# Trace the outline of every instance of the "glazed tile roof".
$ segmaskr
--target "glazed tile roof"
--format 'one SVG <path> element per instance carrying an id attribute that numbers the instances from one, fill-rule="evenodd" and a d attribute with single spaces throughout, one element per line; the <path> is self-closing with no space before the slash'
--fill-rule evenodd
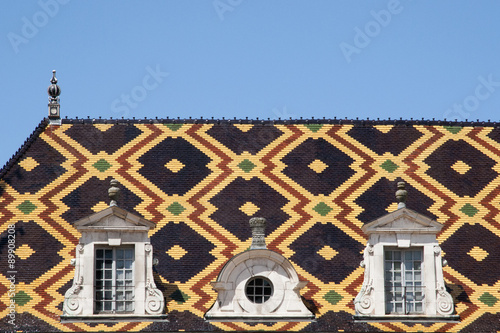
<path id="1" fill-rule="evenodd" d="M 500 228 L 498 215 L 500 204 L 500 130 L 495 123 L 455 123 L 432 121 L 387 121 L 303 120 L 298 121 L 136 120 L 62 120 L 62 126 L 51 126 L 44 120 L 23 146 L 0 172 L 0 252 L 7 253 L 7 224 L 16 224 L 17 328 L 69 331 L 246 330 L 333 331 L 496 331 L 500 329 Z M 60 324 L 64 292 L 71 286 L 74 270 L 70 263 L 80 236 L 72 223 L 106 207 L 108 203 L 107 190 L 112 177 L 121 183 L 120 206 L 157 224 L 150 234 L 155 253 L 160 262 L 155 271 L 156 283 L 167 298 L 169 322 L 97 324 Z M 444 268 L 445 281 L 453 297 L 461 322 L 418 324 L 390 323 L 353 323 L 353 300 L 362 284 L 363 270 L 359 265 L 366 239 L 360 227 L 396 208 L 394 194 L 397 181 L 405 181 L 409 192 L 408 207 L 433 218 L 444 225 L 438 238 L 449 265 Z M 210 285 L 228 259 L 249 247 L 251 241 L 248 219 L 253 216 L 264 216 L 268 221 L 266 240 L 269 248 L 282 254 L 290 260 L 302 280 L 310 281 L 302 293 L 305 303 L 315 312 L 317 319 L 314 323 L 205 323 L 202 317 L 217 297 Z M 0 268 L 0 329 L 10 328 L 7 323 L 7 259 L 2 259 Z"/>

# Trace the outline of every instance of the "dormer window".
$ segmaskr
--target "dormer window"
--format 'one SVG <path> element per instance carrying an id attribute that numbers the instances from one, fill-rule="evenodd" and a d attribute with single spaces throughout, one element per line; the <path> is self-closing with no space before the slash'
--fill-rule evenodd
<path id="1" fill-rule="evenodd" d="M 112 179 L 112 186 L 109 191 L 111 199 L 111 206 L 74 223 L 82 235 L 77 246 L 75 264 L 75 275 L 72 287 L 66 292 L 63 307 L 62 322 L 81 322 L 148 321 L 166 320 L 163 294 L 156 287 L 153 277 L 153 252 L 148 235 L 148 231 L 155 226 L 153 223 L 119 208 L 116 204 L 116 198 L 118 191 L 117 182 Z"/>
<path id="2" fill-rule="evenodd" d="M 395 193 L 399 202 L 397 210 L 363 226 L 362 230 L 368 235 L 368 243 L 364 252 L 364 259 L 360 265 L 365 268 L 364 280 L 362 287 L 354 302 L 356 312 L 354 319 L 360 321 L 403 321 L 424 322 L 455 321 L 459 319 L 454 313 L 453 299 L 446 290 L 443 277 L 441 249 L 436 239 L 436 234 L 441 230 L 442 225 L 416 212 L 406 208 L 406 192 L 404 183 L 398 183 L 399 190 Z"/>
<path id="3" fill-rule="evenodd" d="M 205 315 L 205 320 L 219 322 L 231 321 L 256 322 L 309 321 L 314 320 L 314 315 L 302 302 L 299 291 L 308 283 L 299 279 L 297 273 L 289 261 L 280 254 L 266 248 L 264 230 L 266 222 L 265 218 L 251 218 L 250 223 L 252 230 L 252 244 L 250 249 L 231 258 L 223 268 L 216 281 L 211 284 L 218 294 L 217 300 Z"/>

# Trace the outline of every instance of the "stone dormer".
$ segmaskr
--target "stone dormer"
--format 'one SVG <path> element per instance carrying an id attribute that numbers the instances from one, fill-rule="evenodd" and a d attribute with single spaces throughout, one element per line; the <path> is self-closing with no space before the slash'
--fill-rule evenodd
<path id="1" fill-rule="evenodd" d="M 116 195 L 118 191 L 113 190 L 109 192 L 113 204 L 103 210 L 75 222 L 74 225 L 81 235 L 76 251 L 76 259 L 71 261 L 75 268 L 75 275 L 72 287 L 66 292 L 61 319 L 65 322 L 91 321 L 98 322 L 121 321 L 153 321 L 166 319 L 164 298 L 162 292 L 155 285 L 153 275 L 153 251 L 148 235 L 149 230 L 155 227 L 155 224 L 116 206 Z M 112 180 L 112 189 L 117 187 L 117 182 Z"/>
<path id="2" fill-rule="evenodd" d="M 361 266 L 365 268 L 364 280 L 361 290 L 354 301 L 356 313 L 354 319 L 365 321 L 414 321 L 418 322 L 439 321 L 458 321 L 458 316 L 454 315 L 453 299 L 446 290 L 443 275 L 443 265 L 447 263 L 442 258 L 442 252 L 435 235 L 443 228 L 441 224 L 429 218 L 406 207 L 406 191 L 403 183 L 399 183 L 396 195 L 399 202 L 397 210 L 365 225 L 361 228 L 368 237 L 368 241 Z"/>
<path id="3" fill-rule="evenodd" d="M 249 250 L 235 256 L 227 262 L 221 271 L 216 281 L 211 283 L 218 294 L 216 302 L 205 315 L 207 321 L 258 322 L 299 321 L 310 321 L 314 319 L 314 315 L 303 303 L 299 292 L 306 285 L 308 281 L 300 281 L 296 271 L 288 260 L 280 254 L 267 249 L 265 243 L 264 230 L 266 222 L 265 218 L 251 218 L 250 223 L 252 230 L 252 244 Z"/>

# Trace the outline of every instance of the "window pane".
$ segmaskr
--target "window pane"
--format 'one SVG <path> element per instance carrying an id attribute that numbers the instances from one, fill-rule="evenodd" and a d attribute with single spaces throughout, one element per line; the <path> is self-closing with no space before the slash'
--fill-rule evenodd
<path id="1" fill-rule="evenodd" d="M 132 302 L 126 302 L 126 311 L 130 312 L 133 311 L 134 311 L 134 303 Z"/>
<path id="2" fill-rule="evenodd" d="M 131 260 L 126 260 L 125 263 L 125 268 L 128 269 L 132 269 L 132 265 L 133 261 Z"/>
<path id="3" fill-rule="evenodd" d="M 117 250 L 116 253 L 116 258 L 118 259 L 122 259 L 124 258 L 123 251 L 124 250 Z"/>
<path id="4" fill-rule="evenodd" d="M 418 312 L 423 312 L 423 304 L 421 303 L 415 303 L 415 311 Z"/>
<path id="5" fill-rule="evenodd" d="M 116 311 L 124 311 L 125 309 L 124 302 L 116 302 Z"/>
<path id="6" fill-rule="evenodd" d="M 128 259 L 132 259 L 134 258 L 133 253 L 134 255 L 134 250 L 132 249 L 129 249 L 125 250 L 125 258 Z"/>
<path id="7" fill-rule="evenodd" d="M 422 250 L 415 249 L 409 250 L 385 250 L 384 264 L 386 289 L 385 296 L 386 309 L 387 313 L 408 313 L 423 312 L 423 301 L 422 274 L 421 270 L 422 262 Z"/>
<path id="8" fill-rule="evenodd" d="M 103 306 L 102 302 L 97 302 L 96 305 L 96 310 L 97 312 L 101 312 L 103 310 Z"/>

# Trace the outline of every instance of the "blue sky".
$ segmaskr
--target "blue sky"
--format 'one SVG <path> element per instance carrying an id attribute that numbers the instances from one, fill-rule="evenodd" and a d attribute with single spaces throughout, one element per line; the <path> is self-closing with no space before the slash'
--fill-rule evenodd
<path id="1" fill-rule="evenodd" d="M 3 117 L 0 123 L 0 166 L 4 165 L 47 114 L 47 90 L 52 70 L 56 68 L 61 90 L 61 113 L 63 117 L 120 118 L 168 117 L 219 118 L 336 118 L 471 119 L 500 121 L 500 2 L 492 0 L 479 1 L 447 0 L 440 1 L 390 0 L 355 1 L 351 0 L 203 0 L 152 1 L 109 0 L 105 1 L 51 0 L 29 1 L 6 1 L 0 13 L 0 48 L 2 85 L 0 103 Z"/>

